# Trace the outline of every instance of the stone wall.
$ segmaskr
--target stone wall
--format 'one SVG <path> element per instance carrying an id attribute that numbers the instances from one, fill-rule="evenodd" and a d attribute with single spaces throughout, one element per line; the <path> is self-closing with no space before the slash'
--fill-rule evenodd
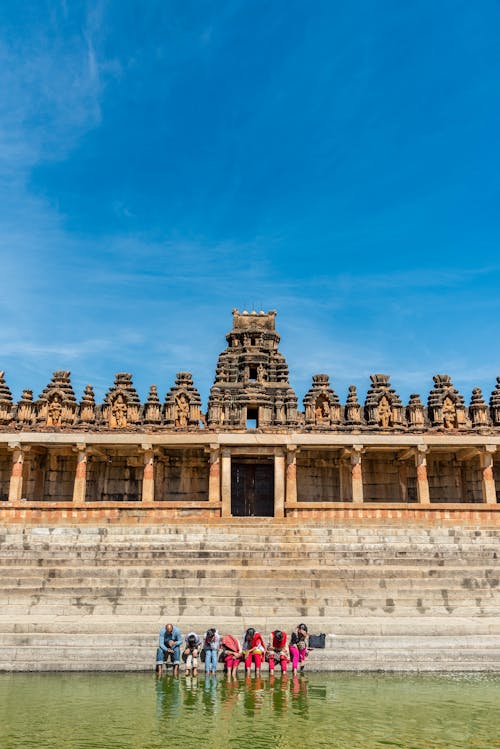
<path id="1" fill-rule="evenodd" d="M 345 498 L 341 492 L 341 467 L 338 452 L 319 450 L 315 451 L 305 450 L 299 453 L 297 457 L 297 491 L 298 501 L 319 502 L 338 502 Z"/>
<path id="2" fill-rule="evenodd" d="M 157 501 L 208 501 L 209 466 L 207 456 L 202 449 L 174 450 L 163 449 L 155 463 L 155 497 Z"/>

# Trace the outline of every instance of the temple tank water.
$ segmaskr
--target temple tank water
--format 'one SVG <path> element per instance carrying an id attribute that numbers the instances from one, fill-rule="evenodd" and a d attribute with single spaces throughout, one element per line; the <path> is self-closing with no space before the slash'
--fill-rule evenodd
<path id="1" fill-rule="evenodd" d="M 0 674 L 0 746 L 4 749 L 53 749 L 61 747 L 72 749 L 177 749 L 200 748 L 235 749 L 258 748 L 299 749 L 305 748 L 362 749 L 401 747 L 408 749 L 495 749 L 500 747 L 500 675 L 471 675 L 305 674 L 296 678 L 264 677 L 228 683 L 221 677 L 175 678 L 169 674 L 158 681 L 152 674 L 33 674 Z"/>

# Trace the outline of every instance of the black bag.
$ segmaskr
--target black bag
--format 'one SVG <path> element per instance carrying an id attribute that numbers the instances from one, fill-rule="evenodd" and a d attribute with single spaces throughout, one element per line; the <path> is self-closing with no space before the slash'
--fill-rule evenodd
<path id="1" fill-rule="evenodd" d="M 317 635 L 309 635 L 309 647 L 316 649 L 321 649 L 325 648 L 326 634 L 322 633 Z"/>
<path id="2" fill-rule="evenodd" d="M 202 647 L 201 651 L 200 649 L 200 659 L 202 663 L 205 663 L 206 659 L 206 651 L 205 647 Z"/>

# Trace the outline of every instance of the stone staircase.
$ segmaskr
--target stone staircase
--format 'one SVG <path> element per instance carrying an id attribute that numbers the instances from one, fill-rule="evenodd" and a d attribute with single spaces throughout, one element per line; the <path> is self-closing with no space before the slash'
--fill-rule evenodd
<path id="1" fill-rule="evenodd" d="M 7 526 L 0 530 L 0 670 L 141 670 L 153 667 L 158 630 L 167 620 L 178 624 L 183 632 L 193 629 L 203 633 L 210 625 L 239 636 L 246 626 L 255 626 L 266 634 L 277 626 L 288 631 L 304 620 L 311 631 L 328 633 L 326 650 L 311 652 L 307 668 L 322 670 L 500 670 L 500 596 L 498 591 L 500 544 L 500 529 L 455 527 L 383 525 L 335 525 L 245 518 L 202 525 L 176 522 L 166 526 L 121 525 L 66 527 Z"/>

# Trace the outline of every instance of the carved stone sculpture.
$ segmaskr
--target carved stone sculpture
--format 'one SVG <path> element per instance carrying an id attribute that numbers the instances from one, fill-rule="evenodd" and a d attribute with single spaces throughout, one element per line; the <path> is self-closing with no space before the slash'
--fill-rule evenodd
<path id="1" fill-rule="evenodd" d="M 39 423 L 48 427 L 56 427 L 71 426 L 76 420 L 77 405 L 75 396 L 70 379 L 70 372 L 65 370 L 59 370 L 54 372 L 51 380 L 41 394 L 36 404 L 36 421 Z"/>
<path id="2" fill-rule="evenodd" d="M 495 379 L 497 380 L 495 389 L 492 391 L 490 399 L 490 413 L 492 422 L 496 426 L 500 426 L 500 375 Z"/>
<path id="3" fill-rule="evenodd" d="M 91 385 L 86 385 L 82 399 L 80 403 L 79 414 L 79 422 L 86 424 L 93 424 L 96 419 L 96 410 L 94 392 Z"/>
<path id="4" fill-rule="evenodd" d="M 397 393 L 390 385 L 389 376 L 384 374 L 375 374 L 370 376 L 371 381 L 371 385 L 366 397 L 365 406 L 365 414 L 368 425 L 385 429 L 392 427 L 402 427 L 405 422 L 403 405 Z"/>
<path id="5" fill-rule="evenodd" d="M 472 392 L 471 402 L 469 408 L 469 412 L 473 428 L 483 428 L 489 425 L 490 421 L 488 411 L 488 407 L 483 398 L 481 388 L 475 387 Z"/>
<path id="6" fill-rule="evenodd" d="M 17 414 L 16 421 L 22 424 L 31 424 L 34 420 L 34 412 L 33 391 L 29 389 L 23 390 L 21 398 L 17 405 Z"/>
<path id="7" fill-rule="evenodd" d="M 127 428 L 137 424 L 140 420 L 141 404 L 136 390 L 132 382 L 132 375 L 129 373 L 117 373 L 115 377 L 115 381 L 113 386 L 106 395 L 103 403 L 102 414 L 104 421 L 110 429 Z"/>
<path id="8" fill-rule="evenodd" d="M 276 312 L 239 312 L 236 308 L 233 312 L 233 327 L 226 337 L 228 346 L 219 356 L 214 384 L 210 392 L 207 417 L 209 427 L 227 429 L 231 428 L 240 429 L 245 428 L 247 419 L 256 416 L 259 427 L 284 427 L 296 425 L 298 421 L 296 396 L 289 384 L 287 362 L 278 350 L 280 337 L 275 329 Z"/>
<path id="9" fill-rule="evenodd" d="M 454 388 L 449 375 L 443 374 L 433 376 L 435 387 L 430 391 L 428 401 L 428 413 L 432 426 L 443 428 L 447 430 L 465 428 L 467 419 L 463 396 Z"/>
<path id="10" fill-rule="evenodd" d="M 409 403 L 407 407 L 407 419 L 410 429 L 420 431 L 424 429 L 425 425 L 425 414 L 423 405 L 418 394 L 411 394 Z"/>
<path id="11" fill-rule="evenodd" d="M 198 391 L 194 385 L 191 373 L 187 372 L 179 372 L 176 377 L 175 385 L 170 389 L 165 398 L 164 410 L 165 418 L 165 424 L 171 426 L 181 429 L 196 429 L 200 428 L 201 411 L 201 399 Z"/>
<path id="12" fill-rule="evenodd" d="M 150 388 L 149 394 L 144 409 L 144 422 L 147 424 L 160 424 L 162 420 L 161 410 L 161 406 L 157 390 L 157 386 L 153 384 Z"/>
<path id="13" fill-rule="evenodd" d="M 118 393 L 111 401 L 109 424 L 110 428 L 123 428 L 127 426 L 127 405 L 123 393 Z"/>
<path id="14" fill-rule="evenodd" d="M 340 423 L 341 419 L 341 411 L 339 398 L 329 384 L 329 376 L 325 374 L 315 374 L 313 378 L 312 386 L 304 398 L 305 416 L 304 420 L 306 425 L 313 425 L 320 428 L 330 428 Z"/>
<path id="15" fill-rule="evenodd" d="M 48 402 L 47 411 L 47 418 L 46 422 L 47 426 L 61 426 L 62 422 L 62 415 L 63 409 L 60 397 L 57 393 L 52 396 Z"/>
<path id="16" fill-rule="evenodd" d="M 12 419 L 13 405 L 12 394 L 4 379 L 4 371 L 0 371 L 0 424 L 8 424 Z"/>
<path id="17" fill-rule="evenodd" d="M 357 426 L 362 423 L 361 410 L 361 406 L 358 400 L 356 386 L 354 385 L 349 385 L 348 394 L 345 407 L 345 421 L 348 426 Z"/>

